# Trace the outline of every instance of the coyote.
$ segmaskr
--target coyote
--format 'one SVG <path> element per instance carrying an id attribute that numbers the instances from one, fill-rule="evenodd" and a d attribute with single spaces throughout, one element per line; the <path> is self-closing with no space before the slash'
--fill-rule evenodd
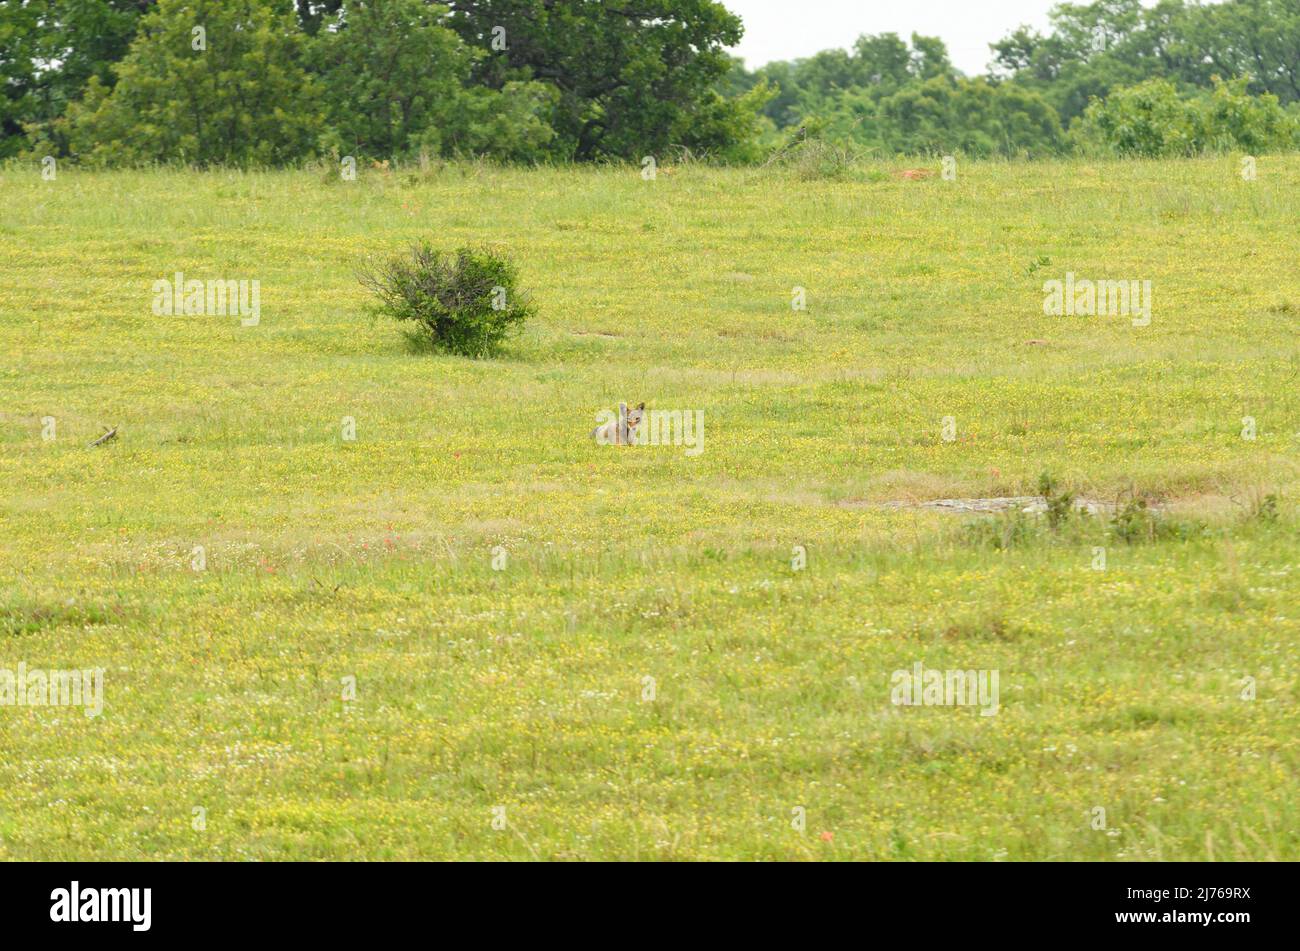
<path id="1" fill-rule="evenodd" d="M 640 403 L 637 407 L 629 409 L 626 403 L 620 401 L 617 417 L 595 428 L 591 434 L 600 445 L 634 445 L 637 441 L 637 429 L 643 418 L 645 403 Z M 613 416 L 607 411 L 602 411 L 598 418 Z"/>

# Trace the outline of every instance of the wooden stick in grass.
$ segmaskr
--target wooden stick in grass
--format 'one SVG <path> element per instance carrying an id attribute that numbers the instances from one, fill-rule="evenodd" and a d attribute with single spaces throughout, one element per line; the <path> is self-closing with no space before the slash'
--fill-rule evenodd
<path id="1" fill-rule="evenodd" d="M 89 444 L 89 447 L 96 447 L 116 437 L 118 429 L 117 427 L 109 428 L 105 427 L 105 433 Z"/>

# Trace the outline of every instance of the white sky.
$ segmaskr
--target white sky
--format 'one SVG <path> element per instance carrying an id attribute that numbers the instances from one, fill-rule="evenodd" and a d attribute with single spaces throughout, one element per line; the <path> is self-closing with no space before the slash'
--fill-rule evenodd
<path id="1" fill-rule="evenodd" d="M 1047 12 L 1057 0 L 877 0 L 722 0 L 724 6 L 741 17 L 746 31 L 741 43 L 731 52 L 744 58 L 750 70 L 773 60 L 783 60 L 809 56 L 825 48 L 849 48 L 860 34 L 894 32 L 905 40 L 914 32 L 944 39 L 955 67 L 970 75 L 983 73 L 992 57 L 987 46 L 1023 24 L 1043 30 L 1047 27 Z"/>

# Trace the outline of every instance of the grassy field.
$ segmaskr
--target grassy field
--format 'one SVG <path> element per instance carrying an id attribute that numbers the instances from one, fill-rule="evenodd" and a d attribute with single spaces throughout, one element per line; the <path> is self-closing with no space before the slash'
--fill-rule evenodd
<path id="1" fill-rule="evenodd" d="M 0 668 L 104 668 L 102 716 L 67 707 L 0 706 L 0 857 L 8 859 L 1300 859 L 1300 550 L 1295 503 L 1300 482 L 1300 157 L 1260 158 L 1257 181 L 1242 181 L 1235 158 L 1159 163 L 961 164 L 956 181 L 903 179 L 888 165 L 810 181 L 789 169 L 666 168 L 651 182 L 632 169 L 364 171 L 357 182 L 330 182 L 322 173 L 90 173 L 13 164 L 0 172 Z M 443 247 L 486 242 L 513 254 L 540 315 L 500 359 L 473 361 L 415 351 L 394 323 L 368 319 L 354 267 L 423 235 Z M 620 399 L 705 413 L 705 448 L 595 446 L 587 433 Z M 223 316 L 154 316 L 152 283 L 182 270 L 187 278 L 260 280 L 260 324 Z M 1044 282 L 1067 276 L 1152 281 L 1152 320 L 1043 314 Z M 892 704 L 891 675 L 915 665 L 999 671 L 1000 709 Z M 929 499 L 1033 495 L 1042 472 L 1090 499 L 1119 501 L 1120 516 L 953 515 L 916 505 Z M 107 425 L 118 438 L 88 447 Z"/>

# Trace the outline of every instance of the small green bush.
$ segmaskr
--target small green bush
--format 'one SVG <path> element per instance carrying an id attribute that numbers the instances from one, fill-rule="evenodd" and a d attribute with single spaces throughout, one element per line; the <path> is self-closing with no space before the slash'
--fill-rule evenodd
<path id="1" fill-rule="evenodd" d="M 1094 99 L 1070 129 L 1076 147 L 1085 154 L 1113 154 L 1121 156 L 1172 157 L 1239 151 L 1254 153 L 1284 151 L 1300 145 L 1300 119 L 1282 106 L 1276 96 L 1266 93 L 1255 97 L 1248 92 L 1246 78 L 1224 81 L 1216 75 L 1212 92 L 1201 91 L 1187 97 L 1170 81 L 1156 78 L 1131 86 L 1112 90 L 1104 100 Z"/>
<path id="2" fill-rule="evenodd" d="M 1201 123 L 1196 103 L 1182 97 L 1174 84 L 1157 77 L 1132 86 L 1113 89 L 1104 100 L 1095 98 L 1071 128 L 1071 134 L 1082 152 L 1107 151 L 1123 157 L 1180 157 L 1198 154 L 1203 146 Z"/>
<path id="3" fill-rule="evenodd" d="M 1073 491 L 1067 490 L 1058 491 L 1058 484 L 1050 473 L 1045 472 L 1040 475 L 1038 486 L 1039 492 L 1046 504 L 1046 513 L 1050 527 L 1055 530 L 1068 520 L 1074 512 L 1075 504 L 1075 495 Z"/>
<path id="4" fill-rule="evenodd" d="M 1151 543 L 1167 540 L 1187 541 L 1197 538 L 1209 537 L 1211 533 L 1210 527 L 1200 519 L 1171 517 L 1149 506 L 1147 498 L 1134 494 L 1116 508 L 1109 525 L 1111 536 L 1128 544 Z"/>
<path id="5" fill-rule="evenodd" d="M 1249 491 L 1244 501 L 1234 499 L 1243 509 L 1246 522 L 1254 521 L 1270 524 L 1277 523 L 1281 517 L 1281 510 L 1282 498 L 1279 492 L 1267 492 L 1257 488 Z"/>
<path id="6" fill-rule="evenodd" d="M 423 240 L 412 245 L 408 253 L 367 265 L 358 274 L 358 279 L 378 297 L 374 313 L 418 324 L 418 335 L 436 349 L 465 356 L 478 357 L 494 354 L 507 337 L 519 331 L 535 310 L 527 296 L 517 290 L 517 270 L 511 262 L 492 250 L 463 247 L 452 253 L 439 252 Z"/>
<path id="7" fill-rule="evenodd" d="M 1154 541 L 1157 535 L 1158 521 L 1156 514 L 1148 508 L 1147 500 L 1139 496 L 1134 496 L 1126 501 L 1122 506 L 1118 506 L 1111 523 L 1112 531 L 1116 537 L 1130 544 L 1141 541 Z"/>

